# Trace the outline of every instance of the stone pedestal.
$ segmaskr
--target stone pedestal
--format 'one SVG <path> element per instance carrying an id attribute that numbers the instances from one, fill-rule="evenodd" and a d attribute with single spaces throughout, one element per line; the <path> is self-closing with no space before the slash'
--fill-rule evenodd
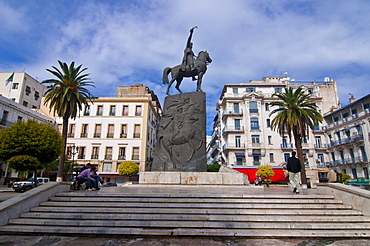
<path id="1" fill-rule="evenodd" d="M 248 185 L 249 183 L 246 178 L 247 176 L 241 173 L 232 173 L 210 172 L 140 172 L 139 184 L 162 184 L 185 185 Z"/>
<path id="2" fill-rule="evenodd" d="M 165 171 L 169 172 L 173 171 L 182 172 L 206 172 L 207 168 L 206 159 L 206 144 L 205 140 L 206 130 L 206 96 L 204 92 L 192 92 L 190 93 L 184 93 L 166 97 L 164 104 L 162 116 L 158 133 L 157 144 L 154 153 L 151 171 Z"/>

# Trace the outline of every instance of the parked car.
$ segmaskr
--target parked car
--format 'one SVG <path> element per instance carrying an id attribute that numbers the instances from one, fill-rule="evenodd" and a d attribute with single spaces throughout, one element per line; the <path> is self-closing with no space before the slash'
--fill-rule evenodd
<path id="1" fill-rule="evenodd" d="M 18 181 L 13 183 L 13 189 L 18 192 L 22 192 L 27 191 L 35 187 L 34 180 L 35 179 L 31 178 L 30 179 L 23 181 Z M 44 178 L 41 177 L 37 178 L 37 185 L 41 185 L 45 183 L 49 182 L 49 178 Z"/>

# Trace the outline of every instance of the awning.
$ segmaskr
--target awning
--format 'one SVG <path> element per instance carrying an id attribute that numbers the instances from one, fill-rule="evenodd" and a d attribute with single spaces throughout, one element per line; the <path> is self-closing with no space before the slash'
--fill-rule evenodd
<path id="1" fill-rule="evenodd" d="M 237 158 L 245 158 L 245 154 L 242 152 L 235 152 L 236 159 Z"/>
<path id="2" fill-rule="evenodd" d="M 252 155 L 255 156 L 261 156 L 261 153 L 259 153 L 253 152 Z"/>

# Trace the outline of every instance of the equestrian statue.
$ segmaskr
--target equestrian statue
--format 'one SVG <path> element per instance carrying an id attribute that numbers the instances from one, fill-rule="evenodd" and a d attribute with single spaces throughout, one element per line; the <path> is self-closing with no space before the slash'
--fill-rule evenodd
<path id="1" fill-rule="evenodd" d="M 193 45 L 191 41 L 194 29 L 197 28 L 196 26 L 190 29 L 190 34 L 188 38 L 183 58 L 181 65 L 178 65 L 174 67 L 167 67 L 164 69 L 162 81 L 163 81 L 163 84 L 168 84 L 166 94 L 170 96 L 169 91 L 175 79 L 177 83 L 175 87 L 181 94 L 182 92 L 179 87 L 184 77 L 192 77 L 193 81 L 197 80 L 197 84 L 196 91 L 202 91 L 201 88 L 202 80 L 203 76 L 206 72 L 208 64 L 212 62 L 212 60 L 209 55 L 208 51 L 200 51 L 195 60 L 194 58 L 195 56 L 192 49 Z M 171 82 L 167 79 L 170 72 L 172 77 Z M 198 76 L 197 78 L 194 76 Z"/>

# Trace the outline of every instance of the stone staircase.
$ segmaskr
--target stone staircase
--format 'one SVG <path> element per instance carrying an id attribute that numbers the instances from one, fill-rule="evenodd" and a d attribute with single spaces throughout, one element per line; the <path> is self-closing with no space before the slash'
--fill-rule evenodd
<path id="1" fill-rule="evenodd" d="M 361 211 L 357 211 L 328 195 L 264 194 L 168 194 L 164 193 L 140 194 L 123 194 L 100 192 L 86 192 L 82 191 L 59 193 L 46 202 L 42 202 L 38 207 L 32 208 L 30 212 L 21 214 L 20 218 L 10 220 L 8 225 L 0 227 L 0 234 L 19 233 L 93 235 L 167 236 L 215 236 L 263 237 L 349 237 L 353 238 L 370 237 L 370 217 L 363 215 Z"/>

